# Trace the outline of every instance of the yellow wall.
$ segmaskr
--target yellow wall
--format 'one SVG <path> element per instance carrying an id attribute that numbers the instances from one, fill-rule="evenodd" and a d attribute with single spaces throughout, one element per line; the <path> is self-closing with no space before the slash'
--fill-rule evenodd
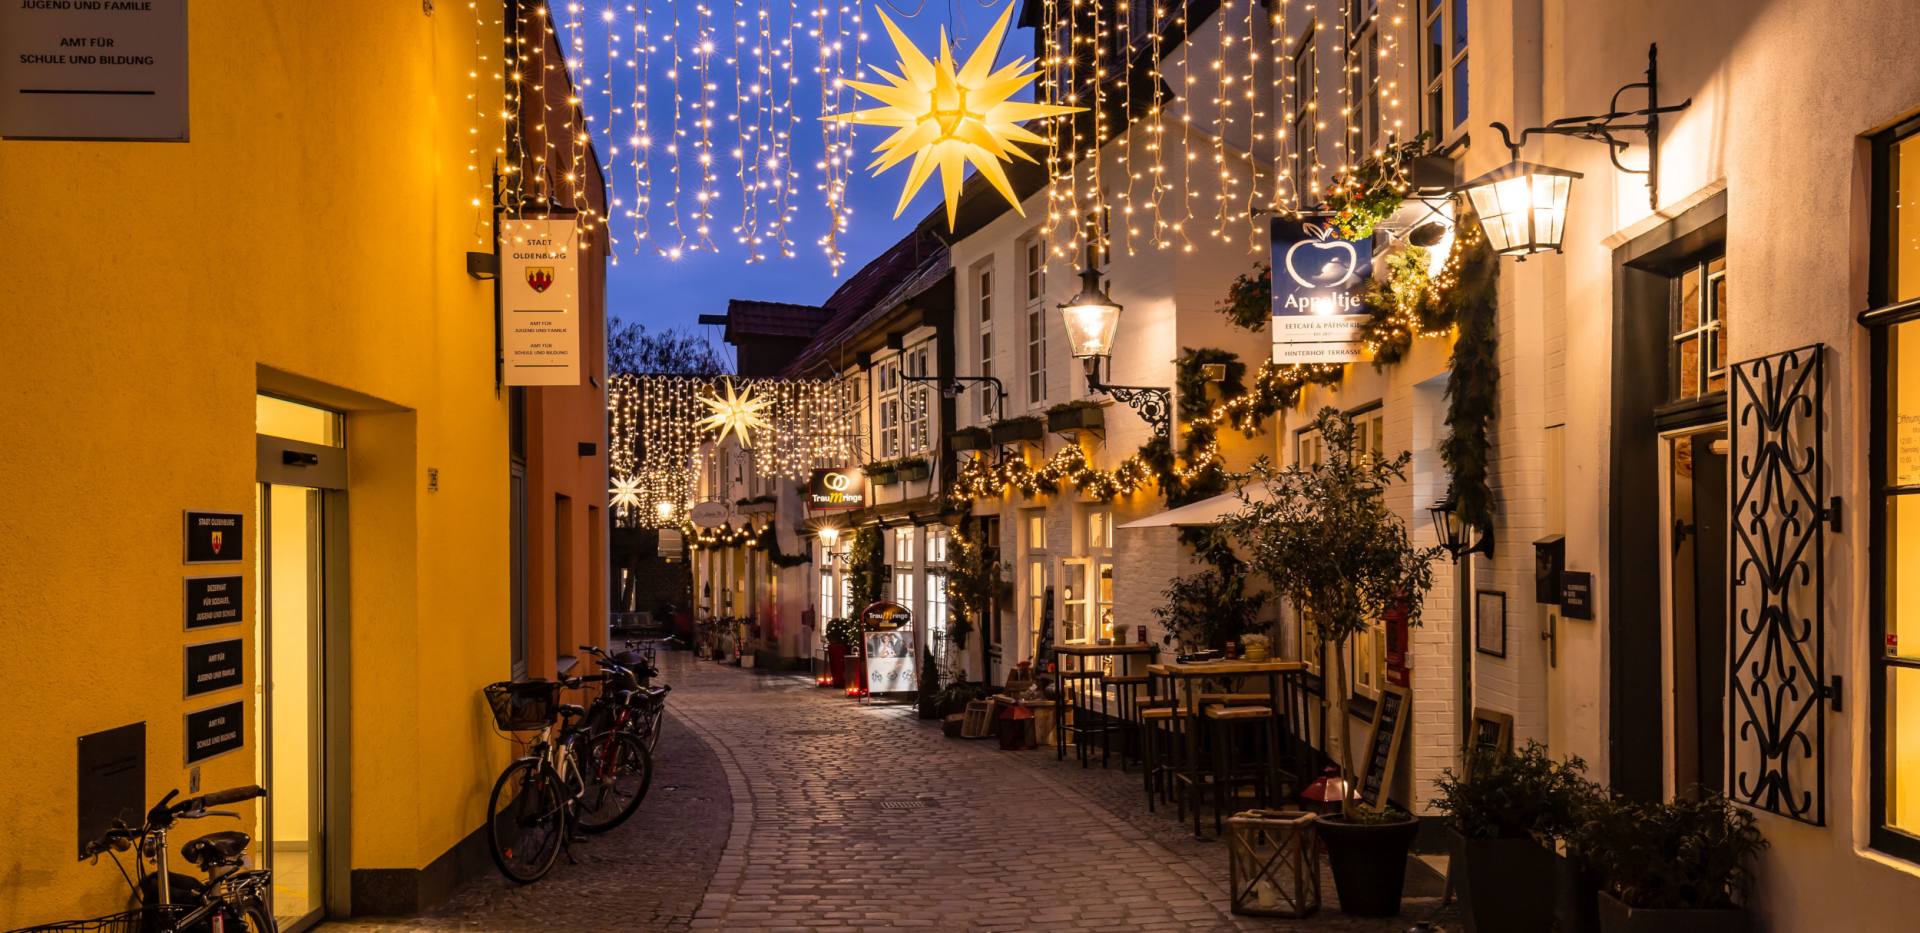
<path id="1" fill-rule="evenodd" d="M 0 928 L 110 910 L 124 901 L 117 872 L 74 860 L 76 736 L 141 720 L 148 724 L 147 796 L 184 786 L 181 685 L 182 509 L 248 512 L 245 561 L 248 625 L 216 631 L 252 634 L 254 586 L 254 393 L 262 387 L 348 409 L 352 691 L 352 861 L 356 868 L 421 868 L 479 824 L 491 778 L 509 750 L 490 730 L 477 688 L 507 674 L 507 465 L 505 396 L 495 390 L 491 285 L 465 277 L 463 252 L 487 247 L 471 199 L 484 189 L 468 167 L 473 112 L 499 113 L 498 86 L 475 81 L 476 25 L 464 4 L 442 4 L 429 16 L 418 3 L 198 0 L 190 5 L 191 142 L 183 144 L 0 142 L 0 330 L 8 350 L 0 374 L 0 674 L 12 698 L 0 706 L 0 731 L 33 748 L 10 765 L 0 801 Z M 207 763 L 205 789 L 254 781 L 252 751 Z M 251 694 L 260 672 L 248 667 L 248 688 L 205 697 L 196 707 Z M 497 58 L 499 27 L 487 25 L 478 46 Z M 247 745 L 257 748 L 255 712 L 249 702 Z M 426 492 L 426 468 L 439 468 L 439 492 Z"/>

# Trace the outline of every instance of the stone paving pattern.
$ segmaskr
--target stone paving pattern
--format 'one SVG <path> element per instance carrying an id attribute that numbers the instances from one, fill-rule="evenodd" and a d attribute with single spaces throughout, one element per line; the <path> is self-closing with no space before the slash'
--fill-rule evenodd
<path id="1" fill-rule="evenodd" d="M 953 740 L 899 706 L 857 703 L 800 677 L 761 674 L 692 660 L 684 653 L 663 657 L 676 723 L 662 739 L 653 791 L 628 825 L 577 850 L 578 865 L 562 862 L 540 883 L 520 889 L 493 876 L 475 881 L 427 918 L 388 923 L 329 926 L 327 930 L 858 930 L 1009 931 L 1024 930 L 1200 931 L 1231 930 L 1402 931 L 1419 919 L 1454 926 L 1452 909 L 1440 910 L 1432 878 L 1419 879 L 1399 918 L 1368 920 L 1340 915 L 1330 876 L 1322 879 L 1327 906 L 1309 921 L 1237 917 L 1228 912 L 1226 845 L 1197 839 L 1167 809 L 1148 814 L 1138 772 L 1056 761 L 1052 749 L 1003 753 L 994 742 Z"/>

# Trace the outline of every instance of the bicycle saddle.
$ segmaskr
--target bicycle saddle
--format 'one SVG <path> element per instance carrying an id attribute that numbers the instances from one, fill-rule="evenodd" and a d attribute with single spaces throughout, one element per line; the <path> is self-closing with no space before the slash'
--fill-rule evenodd
<path id="1" fill-rule="evenodd" d="M 557 714 L 564 717 L 569 716 L 577 717 L 584 716 L 585 712 L 582 706 L 571 704 L 563 704 L 556 707 Z"/>
<path id="2" fill-rule="evenodd" d="M 243 854 L 250 842 L 250 837 L 246 832 L 235 830 L 214 832 L 190 841 L 181 848 L 181 856 L 204 869 L 218 863 L 237 858 Z"/>

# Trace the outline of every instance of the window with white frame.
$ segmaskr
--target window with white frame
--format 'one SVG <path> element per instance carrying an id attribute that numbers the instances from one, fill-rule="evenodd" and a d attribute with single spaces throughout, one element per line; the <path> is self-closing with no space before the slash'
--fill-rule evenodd
<path id="1" fill-rule="evenodd" d="M 906 568 L 897 566 L 893 579 L 893 598 L 895 602 L 911 611 L 913 606 L 914 575 Z"/>
<path id="2" fill-rule="evenodd" d="M 979 337 L 979 375 L 990 378 L 994 375 L 993 313 L 994 283 L 993 265 L 990 259 L 974 267 L 974 308 Z M 983 383 L 978 394 L 976 404 L 980 419 L 984 421 L 1002 417 L 1002 413 L 995 410 L 995 395 L 991 383 Z"/>
<path id="3" fill-rule="evenodd" d="M 929 564 L 944 565 L 947 561 L 947 553 L 949 537 L 948 531 L 943 527 L 937 527 L 928 529 L 926 543 L 926 560 Z"/>
<path id="4" fill-rule="evenodd" d="M 1422 129 L 1432 134 L 1434 139 L 1447 143 L 1465 130 L 1469 113 L 1468 52 L 1468 0 L 1419 0 L 1421 7 L 1422 38 L 1421 46 Z"/>
<path id="5" fill-rule="evenodd" d="M 1357 163 L 1382 144 L 1382 97 L 1380 67 L 1379 0 L 1354 0 L 1348 7 L 1346 71 L 1351 112 L 1347 122 L 1348 142 L 1351 148 L 1347 160 Z"/>
<path id="6" fill-rule="evenodd" d="M 881 459 L 901 457 L 902 441 L 903 401 L 901 397 L 900 357 L 895 356 L 880 364 L 876 394 L 878 414 L 879 450 Z"/>
<path id="7" fill-rule="evenodd" d="M 1022 514 L 1022 537 L 1025 549 L 1025 607 L 1028 614 L 1027 627 L 1031 640 L 1030 645 L 1037 646 L 1041 638 L 1043 624 L 1047 617 L 1047 607 L 1051 582 L 1051 560 L 1047 552 L 1046 518 L 1044 509 L 1030 509 Z"/>
<path id="8" fill-rule="evenodd" d="M 908 527 L 892 529 L 894 548 L 893 553 L 895 566 L 910 566 L 914 560 L 914 549 L 915 529 Z"/>
<path id="9" fill-rule="evenodd" d="M 866 406 L 867 394 L 865 390 L 867 376 L 864 371 L 857 370 L 842 379 L 842 401 L 846 423 L 847 435 L 856 446 L 865 446 L 870 442 L 865 433 L 868 417 Z M 845 463 L 819 462 L 815 466 L 822 468 L 844 467 Z"/>
<path id="10" fill-rule="evenodd" d="M 927 564 L 925 617 L 927 621 L 927 634 L 937 662 L 943 667 L 947 664 L 949 642 L 946 636 L 949 623 L 949 614 L 946 587 L 946 571 L 948 532 L 944 526 L 928 528 L 925 544 L 925 560 Z"/>
<path id="11" fill-rule="evenodd" d="M 835 603 L 836 589 L 834 585 L 833 574 L 831 570 L 824 569 L 819 572 L 819 583 L 820 603 L 818 612 L 819 620 L 816 624 L 823 625 L 826 620 L 838 617 Z"/>
<path id="12" fill-rule="evenodd" d="M 1044 272 L 1046 263 L 1044 244 L 1038 237 L 1031 237 L 1023 242 L 1023 256 L 1026 352 L 1026 383 L 1027 399 L 1030 405 L 1042 404 L 1047 399 L 1045 326 L 1046 322 Z"/>
<path id="13" fill-rule="evenodd" d="M 903 390 L 905 408 L 903 416 L 905 420 L 905 454 L 923 454 L 930 448 L 931 404 L 931 384 L 923 381 L 907 381 Z M 923 343 L 905 352 L 906 371 L 910 376 L 923 377 L 930 374 L 931 348 Z"/>

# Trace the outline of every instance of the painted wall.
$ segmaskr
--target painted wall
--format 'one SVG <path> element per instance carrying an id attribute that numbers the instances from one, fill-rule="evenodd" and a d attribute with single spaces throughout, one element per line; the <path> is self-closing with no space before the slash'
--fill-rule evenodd
<path id="1" fill-rule="evenodd" d="M 12 767 L 0 812 L 11 833 L 0 853 L 0 927 L 103 912 L 125 901 L 122 881 L 111 869 L 74 861 L 76 736 L 141 720 L 148 724 L 147 796 L 184 787 L 181 681 L 182 508 L 247 512 L 246 560 L 234 567 L 254 595 L 254 394 L 262 388 L 346 409 L 351 478 L 348 511 L 352 676 L 351 861 L 360 868 L 421 868 L 479 825 L 490 780 L 510 749 L 494 735 L 477 690 L 508 670 L 506 401 L 495 389 L 491 286 L 465 276 L 461 254 L 488 246 L 484 175 L 469 169 L 476 115 L 500 112 L 499 88 L 474 78 L 476 49 L 500 49 L 499 30 L 447 5 L 427 16 L 418 4 L 359 4 L 349 17 L 327 4 L 265 4 L 209 0 L 190 5 L 192 141 L 184 144 L 9 142 L 0 145 L 0 175 L 20 197 L 0 198 L 0 272 L 12 289 L 1 313 L 16 350 L 0 377 L 0 567 L 0 616 L 10 644 L 0 675 L 32 703 L 10 705 L 0 723 L 10 734 L 36 736 L 43 750 Z M 201 780 L 210 789 L 253 782 L 253 755 L 243 752 L 206 763 Z M 258 725 L 250 702 L 245 741 L 257 748 Z M 81 673 L 104 652 L 112 673 Z M 440 469 L 440 491 L 426 491 L 426 468 Z"/>

